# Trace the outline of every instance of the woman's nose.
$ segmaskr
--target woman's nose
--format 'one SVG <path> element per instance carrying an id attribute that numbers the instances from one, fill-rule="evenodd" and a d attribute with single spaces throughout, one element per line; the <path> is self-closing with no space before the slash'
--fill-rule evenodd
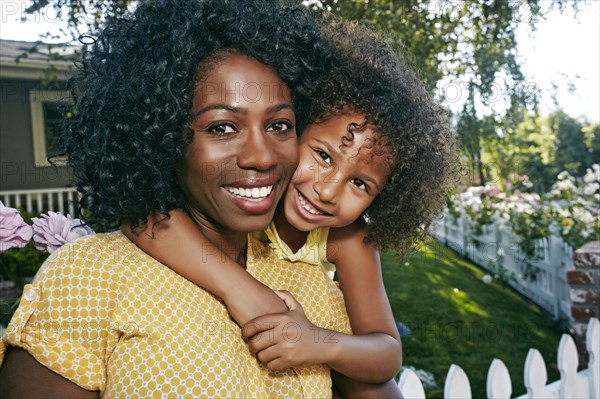
<path id="1" fill-rule="evenodd" d="M 277 162 L 277 158 L 275 155 L 275 143 L 273 143 L 268 134 L 261 129 L 254 128 L 249 130 L 244 142 L 241 147 L 237 157 L 239 167 L 246 169 L 267 170 L 273 167 Z"/>

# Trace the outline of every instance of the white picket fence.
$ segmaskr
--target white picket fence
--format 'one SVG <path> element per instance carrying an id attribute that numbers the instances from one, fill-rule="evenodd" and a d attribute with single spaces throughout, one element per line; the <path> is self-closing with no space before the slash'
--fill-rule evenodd
<path id="1" fill-rule="evenodd" d="M 52 188 L 48 189 L 12 190 L 0 191 L 0 199 L 6 207 L 20 208 L 32 213 L 37 214 L 49 211 L 58 211 L 76 217 L 77 213 L 75 203 L 78 198 L 78 192 L 73 188 Z"/>
<path id="2" fill-rule="evenodd" d="M 520 249 L 518 243 L 519 237 L 513 234 L 509 226 L 498 220 L 491 224 L 482 226 L 483 234 L 474 236 L 470 218 L 464 214 L 456 220 L 447 214 L 435 222 L 430 230 L 431 234 L 439 241 L 468 259 L 485 269 L 496 268 L 496 273 L 499 268 L 514 278 L 506 280 L 513 288 L 537 304 L 552 315 L 554 319 L 569 318 L 571 314 L 570 307 L 569 289 L 566 277 L 567 268 L 571 266 L 573 250 L 560 237 L 552 236 L 546 239 L 536 240 L 536 259 L 527 259 Z M 525 261 L 529 262 L 536 279 L 530 279 L 523 275 L 523 265 Z"/>
<path id="3" fill-rule="evenodd" d="M 524 368 L 524 383 L 527 393 L 518 397 L 518 399 L 555 398 L 574 399 L 578 398 L 587 399 L 600 398 L 600 322 L 594 317 L 588 323 L 586 339 L 586 344 L 589 355 L 588 368 L 578 372 L 578 353 L 573 339 L 570 335 L 564 334 L 561 339 L 557 357 L 557 365 L 560 372 L 560 380 L 547 384 L 547 373 L 543 358 L 539 351 L 533 348 L 529 349 Z M 486 389 L 488 398 L 495 399 L 510 398 L 513 390 L 509 373 L 504 363 L 498 359 L 494 359 L 488 371 Z M 444 399 L 468 399 L 472 398 L 470 383 L 467 375 L 460 366 L 452 364 L 447 375 L 444 388 Z M 401 391 L 406 399 L 425 399 L 425 392 L 423 386 L 416 373 L 407 368 L 401 375 L 398 384 Z"/>

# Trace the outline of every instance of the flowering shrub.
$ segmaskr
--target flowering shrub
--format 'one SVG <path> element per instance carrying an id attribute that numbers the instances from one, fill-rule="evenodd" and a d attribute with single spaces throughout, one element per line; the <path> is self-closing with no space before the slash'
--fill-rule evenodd
<path id="1" fill-rule="evenodd" d="M 453 216 L 455 217 L 460 214 L 458 209 L 463 209 L 473 223 L 471 227 L 475 235 L 481 235 L 483 226 L 492 223 L 494 215 L 496 211 L 495 205 L 497 202 L 496 196 L 501 193 L 496 187 L 489 185 L 483 187 L 469 187 L 465 192 L 453 197 L 451 202 L 453 211 Z"/>
<path id="2" fill-rule="evenodd" d="M 66 243 L 71 242 L 82 236 L 94 234 L 92 229 L 85 225 L 78 219 L 71 218 L 70 215 L 65 216 L 58 212 L 52 212 L 50 211 L 46 214 L 42 214 L 40 218 L 32 218 L 33 226 L 33 238 L 35 243 L 35 247 L 39 250 L 51 253 Z"/>
<path id="3" fill-rule="evenodd" d="M 11 248 L 22 248 L 31 240 L 33 233 L 31 226 L 25 223 L 19 212 L 15 208 L 6 207 L 0 200 L 0 253 L 4 252 Z"/>
<path id="4" fill-rule="evenodd" d="M 557 222 L 557 232 L 572 248 L 577 248 L 589 241 L 600 239 L 600 165 L 594 164 L 586 173 L 582 179 L 576 179 L 567 172 L 561 172 L 547 197 L 546 213 L 550 215 L 551 219 Z"/>
<path id="5" fill-rule="evenodd" d="M 68 242 L 72 242 L 78 238 L 86 235 L 95 234 L 93 230 L 82 223 L 80 219 L 74 218 L 67 214 L 66 216 L 59 212 L 49 212 L 46 214 L 42 214 L 40 218 L 34 217 L 31 218 L 33 226 L 29 226 L 24 220 L 17 209 L 6 207 L 0 200 L 0 254 L 12 248 L 21 248 L 28 244 L 32 237 L 35 244 L 35 248 L 48 253 L 52 253 L 61 246 Z"/>
<path id="6" fill-rule="evenodd" d="M 34 275 L 49 253 L 51 253 L 66 243 L 85 235 L 94 234 L 93 230 L 86 226 L 78 219 L 73 218 L 69 215 L 63 215 L 59 212 L 50 212 L 42 214 L 39 218 L 6 206 L 0 201 L 0 281 L 12 281 L 18 286 L 22 286 L 27 281 L 23 278 Z"/>
<path id="7" fill-rule="evenodd" d="M 529 262 L 539 258 L 536 248 L 536 241 L 554 234 L 559 236 L 568 244 L 575 249 L 590 241 L 600 239 L 600 165 L 594 164 L 582 178 L 575 178 L 565 171 L 560 173 L 550 192 L 542 197 L 535 193 L 524 192 L 532 187 L 525 175 L 520 177 L 521 185 L 511 193 L 503 193 L 490 184 L 484 187 L 471 187 L 461 194 L 453 196 L 448 207 L 448 214 L 456 219 L 462 213 L 466 214 L 474 225 L 471 229 L 474 235 L 481 235 L 483 226 L 492 223 L 497 219 L 500 223 L 508 225 L 519 238 L 519 248 L 525 256 L 524 267 L 524 275 L 528 275 Z"/>

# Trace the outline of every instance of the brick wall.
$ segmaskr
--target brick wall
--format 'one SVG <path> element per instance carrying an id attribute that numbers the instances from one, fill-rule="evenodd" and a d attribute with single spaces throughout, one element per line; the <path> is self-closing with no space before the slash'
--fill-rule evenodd
<path id="1" fill-rule="evenodd" d="M 580 368 L 587 367 L 587 356 L 585 343 L 587 323 L 591 317 L 600 317 L 600 241 L 594 241 L 587 244 L 575 251 L 573 255 L 573 265 L 567 272 L 567 278 L 569 285 L 571 304 L 571 331 L 576 342 L 580 356 Z"/>

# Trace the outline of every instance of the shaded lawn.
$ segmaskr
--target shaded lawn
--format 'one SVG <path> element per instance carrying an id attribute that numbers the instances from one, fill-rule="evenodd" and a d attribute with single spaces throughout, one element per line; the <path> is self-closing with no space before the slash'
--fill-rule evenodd
<path id="1" fill-rule="evenodd" d="M 523 384 L 524 363 L 530 346 L 538 349 L 544 358 L 548 372 L 548 383 L 560 379 L 556 364 L 556 356 L 562 331 L 559 326 L 537 308 L 510 289 L 502 287 L 498 281 L 487 284 L 482 281 L 484 272 L 440 244 L 432 242 L 418 253 L 400 260 L 393 254 L 381 254 L 384 281 L 395 317 L 411 328 L 412 334 L 403 339 L 403 364 L 434 373 L 437 389 L 426 389 L 427 398 L 441 398 L 447 372 L 453 362 L 465 370 L 471 383 L 473 398 L 486 397 L 486 381 L 488 369 L 494 357 L 501 359 L 506 365 L 511 376 L 513 397 L 527 392 Z"/>

